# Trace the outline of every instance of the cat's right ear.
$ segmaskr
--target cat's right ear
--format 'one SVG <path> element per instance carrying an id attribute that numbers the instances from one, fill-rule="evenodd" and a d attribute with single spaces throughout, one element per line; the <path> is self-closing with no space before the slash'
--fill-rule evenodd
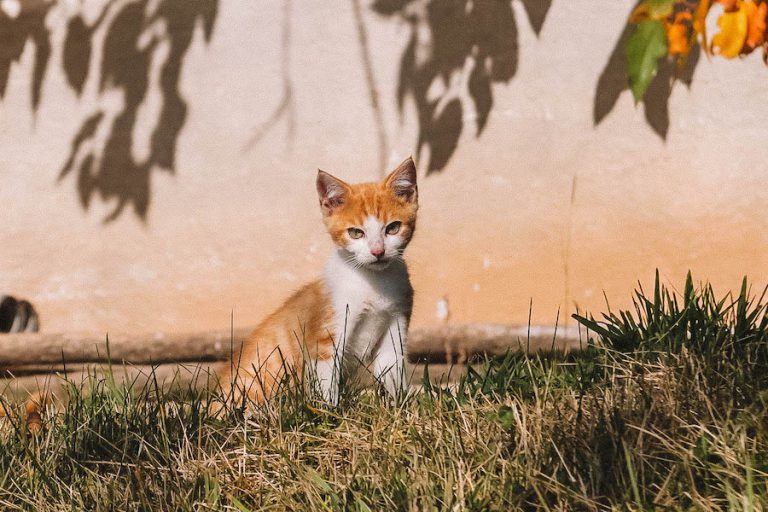
<path id="1" fill-rule="evenodd" d="M 324 171 L 318 169 L 316 184 L 320 206 L 324 216 L 329 216 L 339 207 L 344 203 L 345 197 L 349 187 L 345 182 Z"/>

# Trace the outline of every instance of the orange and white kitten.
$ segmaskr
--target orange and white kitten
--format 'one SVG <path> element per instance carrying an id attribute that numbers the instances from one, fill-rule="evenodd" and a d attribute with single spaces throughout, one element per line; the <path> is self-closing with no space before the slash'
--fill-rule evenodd
<path id="1" fill-rule="evenodd" d="M 406 334 L 412 310 L 413 292 L 403 254 L 414 233 L 418 206 L 415 163 L 408 157 L 380 183 L 349 184 L 323 171 L 318 171 L 316 185 L 325 225 L 336 246 L 329 257 L 323 278 L 306 285 L 290 297 L 280 308 L 265 319 L 244 342 L 242 350 L 220 374 L 220 382 L 231 398 L 241 403 L 245 396 L 258 403 L 273 397 L 284 378 L 296 377 L 313 383 L 326 402 L 338 404 L 341 374 L 367 367 L 392 397 L 396 396 L 405 389 L 404 358 Z"/>

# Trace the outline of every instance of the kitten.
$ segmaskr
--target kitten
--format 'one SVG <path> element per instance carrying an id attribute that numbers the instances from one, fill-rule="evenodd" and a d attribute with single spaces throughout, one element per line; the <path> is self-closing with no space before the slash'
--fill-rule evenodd
<path id="1" fill-rule="evenodd" d="M 406 334 L 412 310 L 413 292 L 403 254 L 414 233 L 418 206 L 415 162 L 409 157 L 380 183 L 349 184 L 323 171 L 318 171 L 316 185 L 325 226 L 336 245 L 327 263 L 323 278 L 308 284 L 292 295 L 280 308 L 265 319 L 244 342 L 242 349 L 220 373 L 220 382 L 230 397 L 242 405 L 245 396 L 258 403 L 273 397 L 283 379 L 297 378 L 313 385 L 327 403 L 338 404 L 341 375 L 367 367 L 392 398 L 398 396 L 405 387 L 404 354 Z"/>

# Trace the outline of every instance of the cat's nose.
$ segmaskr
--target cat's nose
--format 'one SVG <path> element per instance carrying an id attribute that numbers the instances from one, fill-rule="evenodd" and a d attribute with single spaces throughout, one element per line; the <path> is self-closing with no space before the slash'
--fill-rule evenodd
<path id="1" fill-rule="evenodd" d="M 371 249 L 371 254 L 377 258 L 377 260 L 379 260 L 383 257 L 384 253 L 384 248 L 374 248 L 376 249 Z"/>

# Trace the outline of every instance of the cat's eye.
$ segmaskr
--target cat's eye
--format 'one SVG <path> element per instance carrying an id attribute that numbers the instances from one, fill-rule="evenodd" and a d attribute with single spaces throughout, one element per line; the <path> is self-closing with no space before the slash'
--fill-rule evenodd
<path id="1" fill-rule="evenodd" d="M 350 237 L 350 238 L 354 239 L 358 239 L 363 238 L 364 234 L 363 230 L 357 228 L 351 227 L 347 230 Z"/>
<path id="2" fill-rule="evenodd" d="M 396 221 L 391 223 L 386 226 L 386 234 L 388 235 L 392 235 L 397 234 L 400 230 L 401 226 L 401 222 L 400 221 Z"/>

